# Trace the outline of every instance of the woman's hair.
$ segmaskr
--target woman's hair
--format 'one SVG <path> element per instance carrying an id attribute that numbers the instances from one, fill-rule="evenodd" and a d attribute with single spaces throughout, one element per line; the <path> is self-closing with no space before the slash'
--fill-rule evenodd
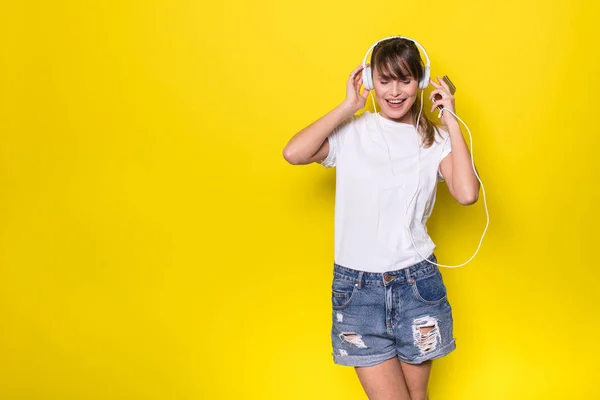
<path id="1" fill-rule="evenodd" d="M 376 67 L 382 76 L 391 79 L 404 80 L 408 77 L 412 77 L 420 82 L 424 75 L 424 66 L 418 49 L 414 42 L 401 38 L 394 38 L 378 43 L 373 50 L 371 58 L 371 70 L 373 74 Z M 438 127 L 428 119 L 424 112 L 421 112 L 419 124 L 419 132 L 422 136 L 425 147 L 429 147 L 433 144 L 435 133 L 438 132 Z M 410 112 L 416 121 L 419 112 L 420 102 L 419 97 L 413 104 L 410 110 Z"/>

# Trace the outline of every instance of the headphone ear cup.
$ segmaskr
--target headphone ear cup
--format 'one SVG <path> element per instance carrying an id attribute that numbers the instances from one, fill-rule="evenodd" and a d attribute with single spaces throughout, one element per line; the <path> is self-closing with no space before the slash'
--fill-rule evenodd
<path id="1" fill-rule="evenodd" d="M 371 68 L 372 67 L 368 66 L 364 68 L 363 67 L 362 75 L 363 81 L 363 85 L 365 89 L 370 90 L 374 89 L 374 85 L 373 85 Z"/>
<path id="2" fill-rule="evenodd" d="M 427 88 L 429 84 L 430 74 L 430 70 L 428 66 L 425 66 L 424 70 L 424 74 L 422 79 L 419 83 L 419 89 L 425 89 Z"/>

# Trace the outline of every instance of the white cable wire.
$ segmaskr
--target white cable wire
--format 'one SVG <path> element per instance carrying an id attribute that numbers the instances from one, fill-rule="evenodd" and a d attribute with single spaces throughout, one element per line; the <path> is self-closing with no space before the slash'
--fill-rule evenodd
<path id="1" fill-rule="evenodd" d="M 453 112 L 445 108 L 440 111 L 439 117 L 445 111 L 450 113 L 455 117 L 464 125 L 468 132 L 470 140 L 470 151 L 473 170 L 477 179 L 481 185 L 485 210 L 486 214 L 486 223 L 485 227 L 474 254 L 465 262 L 461 264 L 454 266 L 450 266 L 429 261 L 428 259 L 419 252 L 414 241 L 410 227 L 410 222 L 408 225 L 409 235 L 411 239 L 413 246 L 419 255 L 426 261 L 431 264 L 447 268 L 457 268 L 465 265 L 469 263 L 477 254 L 481 246 L 484 237 L 487 231 L 489 224 L 489 214 L 486 195 L 484 186 L 476 170 L 474 162 L 473 149 L 473 142 L 472 135 L 466 123 Z M 419 177 L 420 175 L 420 171 L 418 171 Z M 417 190 L 418 192 L 418 185 Z"/>
<path id="2" fill-rule="evenodd" d="M 418 157 L 417 176 L 417 183 L 415 191 L 409 202 L 405 211 L 405 218 L 406 214 L 410 208 L 412 202 L 416 197 L 418 195 L 418 191 L 420 183 L 420 151 L 422 143 L 421 136 L 419 132 L 420 115 L 421 115 L 423 107 L 424 90 L 421 90 L 420 108 L 416 124 L 417 140 Z M 410 222 L 408 227 L 410 235 Z M 412 235 L 411 238 L 412 241 Z"/>
<path id="3" fill-rule="evenodd" d="M 379 117 L 376 106 L 374 98 L 371 91 L 370 90 L 369 95 L 371 95 L 371 97 L 373 104 L 376 122 L 379 131 L 385 143 L 388 155 L 389 164 L 392 172 L 392 176 L 396 177 L 395 176 L 395 169 L 394 171 L 391 155 L 390 148 L 384 133 L 380 126 Z"/>

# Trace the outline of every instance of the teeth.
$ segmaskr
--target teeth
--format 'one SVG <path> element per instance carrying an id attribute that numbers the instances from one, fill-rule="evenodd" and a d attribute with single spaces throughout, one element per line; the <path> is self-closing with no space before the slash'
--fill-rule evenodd
<path id="1" fill-rule="evenodd" d="M 403 102 L 405 100 L 403 99 L 401 100 L 386 100 L 390 103 L 395 104 L 399 104 Z"/>

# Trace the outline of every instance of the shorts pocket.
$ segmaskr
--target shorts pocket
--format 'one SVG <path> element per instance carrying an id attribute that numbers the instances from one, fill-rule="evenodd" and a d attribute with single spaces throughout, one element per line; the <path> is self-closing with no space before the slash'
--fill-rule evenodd
<path id="1" fill-rule="evenodd" d="M 352 300 L 355 294 L 356 288 L 354 281 L 337 277 L 334 277 L 332 288 L 332 305 L 333 309 L 339 310 L 344 308 L 348 306 Z"/>
<path id="2" fill-rule="evenodd" d="M 439 270 L 436 270 L 435 273 L 428 276 L 416 279 L 412 285 L 413 294 L 417 300 L 427 304 L 438 304 L 446 300 L 447 295 L 446 288 Z"/>

